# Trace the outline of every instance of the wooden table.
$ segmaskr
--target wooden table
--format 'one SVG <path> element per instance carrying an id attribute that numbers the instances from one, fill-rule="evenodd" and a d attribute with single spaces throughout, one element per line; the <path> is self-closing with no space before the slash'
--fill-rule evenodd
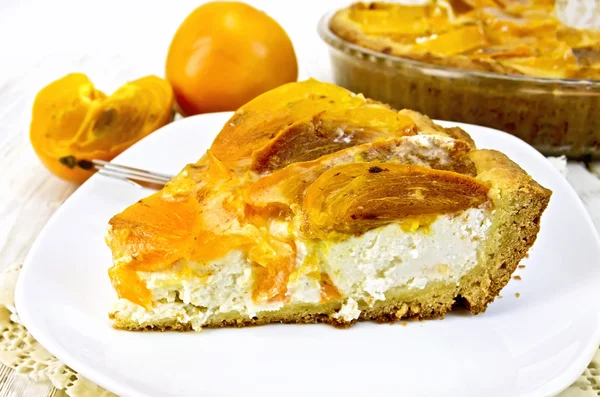
<path id="1" fill-rule="evenodd" d="M 127 80 L 151 73 L 162 75 L 163 62 L 170 38 L 180 22 L 199 2 L 188 0 L 170 3 L 138 0 L 124 2 L 115 0 L 94 4 L 72 0 L 58 0 L 51 2 L 40 2 L 32 0 L 4 0 L 0 5 L 0 37 L 7 38 L 0 41 L 0 161 L 0 270 L 13 264 L 22 262 L 34 239 L 51 215 L 77 187 L 53 176 L 41 165 L 30 146 L 27 136 L 31 105 L 36 91 L 50 81 L 72 71 L 87 72 L 100 88 L 109 92 Z M 299 56 L 302 78 L 310 75 L 311 55 L 315 46 L 321 45 L 314 31 L 318 17 L 324 12 L 346 2 L 342 0 L 322 0 L 307 8 L 280 1 L 254 1 L 287 28 Z M 568 179 L 579 194 L 591 215 L 596 227 L 600 228 L 600 180 L 581 163 L 569 163 L 568 168 Z M 0 367 L 0 396 L 65 396 L 46 384 L 37 384 L 15 374 L 8 367 Z M 598 395 L 580 392 L 582 397 Z"/>

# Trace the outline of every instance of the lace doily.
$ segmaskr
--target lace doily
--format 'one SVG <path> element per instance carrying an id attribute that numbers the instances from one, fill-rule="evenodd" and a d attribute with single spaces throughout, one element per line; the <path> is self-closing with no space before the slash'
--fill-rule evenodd
<path id="1" fill-rule="evenodd" d="M 14 292 L 21 265 L 17 265 L 6 270 L 0 277 L 0 362 L 14 369 L 19 373 L 37 382 L 49 382 L 58 389 L 63 390 L 71 397 L 108 397 L 117 395 L 107 391 L 81 376 L 76 372 L 58 360 L 39 344 L 29 333 L 25 327 L 21 324 L 14 305 Z"/>

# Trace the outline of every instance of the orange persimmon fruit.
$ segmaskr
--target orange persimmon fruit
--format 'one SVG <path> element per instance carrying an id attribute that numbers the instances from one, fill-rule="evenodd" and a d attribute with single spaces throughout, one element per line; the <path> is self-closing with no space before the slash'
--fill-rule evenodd
<path id="1" fill-rule="evenodd" d="M 57 80 L 42 89 L 37 95 L 34 102 L 30 130 L 30 140 L 37 155 L 50 172 L 68 181 L 82 183 L 94 173 L 91 159 L 110 160 L 140 139 L 171 121 L 173 117 L 173 91 L 166 80 L 153 76 L 147 76 L 125 84 L 109 96 L 96 89 L 86 75 L 79 73 L 73 73 Z"/>
<path id="2" fill-rule="evenodd" d="M 432 169 L 420 166 L 394 163 L 349 163 L 330 168 L 322 174 L 307 188 L 303 203 L 311 233 L 314 237 L 327 238 L 336 235 L 330 232 L 351 233 L 363 233 L 372 228 L 387 224 L 395 220 L 424 219 L 441 214 L 453 213 L 481 205 L 487 201 L 488 187 L 474 178 L 453 172 Z"/>
<path id="3" fill-rule="evenodd" d="M 298 74 L 297 59 L 290 39 L 281 26 L 273 19 L 263 12 L 241 2 L 227 2 L 218 1 L 205 4 L 197 8 L 186 18 L 178 29 L 170 45 L 166 65 L 166 77 L 173 87 L 179 110 L 185 115 L 190 115 L 211 112 L 235 110 L 260 94 L 286 83 L 296 81 Z"/>

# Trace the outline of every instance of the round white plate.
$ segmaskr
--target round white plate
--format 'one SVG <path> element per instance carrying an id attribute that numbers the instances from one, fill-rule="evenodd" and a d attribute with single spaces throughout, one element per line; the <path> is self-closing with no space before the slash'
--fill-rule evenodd
<path id="1" fill-rule="evenodd" d="M 109 218 L 151 191 L 96 175 L 79 188 L 59 209 L 36 240 L 26 260 L 16 289 L 16 303 L 19 315 L 33 336 L 57 357 L 89 379 L 122 396 L 310 396 L 314 395 L 381 396 L 549 396 L 570 385 L 587 365 L 600 341 L 600 246 L 597 234 L 574 190 L 543 156 L 521 141 L 505 133 L 477 126 L 443 123 L 464 127 L 482 148 L 495 148 L 505 152 L 542 184 L 555 192 L 542 219 L 542 228 L 523 270 L 519 269 L 522 280 L 512 280 L 484 315 L 473 316 L 463 311 L 449 315 L 442 321 L 409 322 L 407 326 L 361 323 L 345 331 L 325 325 L 274 325 L 236 329 L 206 330 L 200 333 L 136 333 L 113 330 L 107 314 L 115 298 L 107 273 L 112 257 L 103 240 Z M 144 139 L 117 158 L 116 162 L 168 173 L 177 173 L 186 163 L 198 160 L 231 114 L 223 113 L 192 117 L 172 123 Z"/>

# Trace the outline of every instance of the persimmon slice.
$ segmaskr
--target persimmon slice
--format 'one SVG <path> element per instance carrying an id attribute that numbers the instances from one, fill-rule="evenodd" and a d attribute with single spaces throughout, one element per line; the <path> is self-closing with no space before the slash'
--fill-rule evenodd
<path id="1" fill-rule="evenodd" d="M 463 141 L 441 136 L 424 136 L 400 137 L 361 145 L 346 149 L 320 158 L 312 161 L 295 163 L 262 178 L 250 185 L 246 190 L 246 202 L 252 206 L 262 208 L 273 204 L 277 206 L 290 206 L 294 204 L 301 205 L 307 188 L 329 169 L 338 165 L 359 162 L 393 162 L 423 165 L 436 169 L 449 170 L 469 175 L 475 175 L 475 169 L 473 163 L 465 156 L 471 149 L 470 145 Z"/>
<path id="2" fill-rule="evenodd" d="M 190 257 L 195 236 L 200 232 L 201 224 L 200 214 L 201 208 L 195 198 L 190 195 L 165 199 L 160 191 L 148 197 L 139 201 L 111 219 L 109 223 L 111 227 L 109 232 L 114 238 L 107 240 L 113 251 L 120 254 L 124 253 L 131 259 L 127 265 L 131 269 L 142 271 L 160 271 L 170 266 L 178 259 Z"/>
<path id="3" fill-rule="evenodd" d="M 314 117 L 296 122 L 284 129 L 266 145 L 254 153 L 251 169 L 258 172 L 271 172 L 293 163 L 312 160 L 337 151 L 381 138 L 409 135 L 415 135 L 415 124 L 411 118 L 384 107 L 376 106 L 365 106 L 344 111 L 330 112 L 324 112 Z"/>
<path id="4" fill-rule="evenodd" d="M 145 283 L 141 280 L 137 272 L 125 266 L 114 266 L 108 271 L 113 287 L 120 298 L 126 299 L 147 309 L 149 309 L 152 305 L 152 292 L 147 288 Z"/>
<path id="5" fill-rule="evenodd" d="M 333 232 L 360 234 L 372 228 L 392 222 L 409 218 L 453 213 L 481 205 L 488 200 L 487 196 L 488 188 L 474 178 L 449 171 L 432 170 L 424 167 L 390 163 L 355 163 L 341 165 L 330 169 L 321 175 L 307 190 L 304 200 L 303 207 L 308 219 L 309 233 L 316 237 L 326 236 Z"/>
<path id="6" fill-rule="evenodd" d="M 477 25 L 464 26 L 465 27 L 447 32 L 418 44 L 414 46 L 415 50 L 427 51 L 436 54 L 450 55 L 459 54 L 481 47 L 487 44 L 486 36 L 482 28 Z"/>
<path id="7" fill-rule="evenodd" d="M 98 103 L 87 115 L 71 144 L 73 150 L 87 153 L 97 151 L 112 153 L 120 152 L 142 137 L 171 121 L 173 117 L 173 96 L 171 88 L 164 80 L 155 76 L 148 76 L 130 82 L 122 86 L 110 96 Z"/>
<path id="8" fill-rule="evenodd" d="M 324 111 L 346 109 L 362 106 L 366 102 L 364 97 L 356 95 L 345 89 L 332 84 L 327 84 L 311 79 L 304 82 L 286 84 L 273 90 L 264 93 L 240 108 L 229 120 L 215 139 L 211 148 L 216 157 L 225 163 L 235 163 L 248 157 L 256 150 L 260 149 L 272 139 L 285 127 L 299 120 L 316 115 Z"/>
<path id="9" fill-rule="evenodd" d="M 199 217 L 199 205 L 192 196 L 164 199 L 160 191 L 148 197 L 139 201 L 111 219 L 109 223 L 111 227 L 107 242 L 113 252 L 115 264 L 109 271 L 109 276 L 114 287 L 120 297 L 129 300 L 146 308 L 151 307 L 152 295 L 138 275 L 137 271 L 159 271 L 167 269 L 180 259 L 185 257 L 189 258 L 192 250 L 192 244 L 200 226 Z"/>
<path id="10" fill-rule="evenodd" d="M 258 239 L 248 252 L 248 258 L 253 264 L 254 283 L 252 288 L 253 292 L 253 300 L 256 302 L 266 302 L 281 301 L 285 299 L 287 291 L 287 287 L 290 276 L 296 267 L 296 245 L 292 240 L 288 241 L 284 241 L 270 236 L 263 236 L 263 238 Z"/>
<path id="11" fill-rule="evenodd" d="M 404 5 L 396 4 L 392 5 L 383 3 L 373 3 L 366 5 L 358 3 L 350 7 L 350 19 L 360 24 L 363 31 L 368 34 L 373 35 L 381 35 L 391 37 L 395 39 L 398 37 L 417 37 L 441 31 L 449 24 L 446 14 L 446 10 L 438 5 Z"/>

